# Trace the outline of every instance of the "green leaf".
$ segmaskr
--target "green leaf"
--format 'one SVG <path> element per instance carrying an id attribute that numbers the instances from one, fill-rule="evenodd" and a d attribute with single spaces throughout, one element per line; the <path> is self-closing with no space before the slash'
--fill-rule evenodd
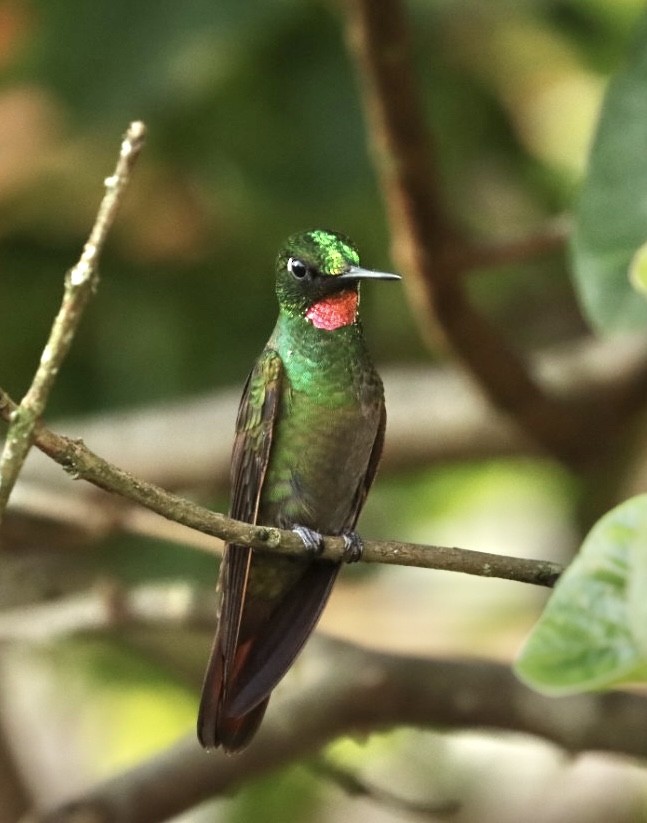
<path id="1" fill-rule="evenodd" d="M 634 537 L 630 544 L 631 560 L 631 572 L 628 583 L 628 594 L 629 622 L 632 634 L 641 651 L 642 655 L 647 659 L 647 533 L 641 529 Z"/>
<path id="2" fill-rule="evenodd" d="M 552 694 L 562 694 L 594 689 L 647 677 L 647 608 L 643 602 L 647 596 L 647 495 L 641 495 L 625 502 L 608 513 L 595 525 L 585 540 L 578 555 L 559 581 L 541 617 L 523 648 L 515 667 L 518 676 L 534 688 Z"/>
<path id="3" fill-rule="evenodd" d="M 636 252 L 647 240 L 647 77 L 647 17 L 644 17 L 624 68 L 611 81 L 604 100 L 601 116 L 591 152 L 587 177 L 583 185 L 577 210 L 572 252 L 575 283 L 584 310 L 591 323 L 599 330 L 607 333 L 647 328 L 647 303 L 643 295 L 636 292 L 629 279 L 629 268 Z"/>
<path id="4" fill-rule="evenodd" d="M 647 243 L 644 243 L 635 253 L 631 261 L 629 269 L 629 279 L 632 286 L 643 298 L 647 297 Z"/>

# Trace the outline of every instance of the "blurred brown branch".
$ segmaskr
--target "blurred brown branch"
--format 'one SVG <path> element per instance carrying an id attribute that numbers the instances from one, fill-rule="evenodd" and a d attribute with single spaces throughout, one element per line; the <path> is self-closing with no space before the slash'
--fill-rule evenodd
<path id="1" fill-rule="evenodd" d="M 585 467 L 599 458 L 600 443 L 609 442 L 620 430 L 612 426 L 604 407 L 559 396 L 534 377 L 524 359 L 508 345 L 499 333 L 471 304 L 462 277 L 466 266 L 509 258 L 509 253 L 473 251 L 458 233 L 446 214 L 433 155 L 433 142 L 423 116 L 423 110 L 412 66 L 410 34 L 402 0 L 385 0 L 379 4 L 368 0 L 345 0 L 348 47 L 360 79 L 367 125 L 389 218 L 394 255 L 402 268 L 426 338 L 441 335 L 497 408 L 509 415 L 523 431 L 550 453 L 575 469 Z M 527 243 L 511 250 L 518 255 L 528 253 Z"/>
<path id="2" fill-rule="evenodd" d="M 481 661 L 452 661 L 402 657 L 364 649 L 317 635 L 301 656 L 299 676 L 276 691 L 265 721 L 253 745 L 236 757 L 227 757 L 220 752 L 204 753 L 192 735 L 141 765 L 92 788 L 59 808 L 40 812 L 29 818 L 36 823 L 65 823 L 89 818 L 97 823 L 154 823 L 174 816 L 208 799 L 227 794 L 251 779 L 275 772 L 286 764 L 305 759 L 342 734 L 362 734 L 404 725 L 433 730 L 476 728 L 523 732 L 550 740 L 572 753 L 592 749 L 624 753 L 636 757 L 647 757 L 647 742 L 642 730 L 647 722 L 647 700 L 642 696 L 614 692 L 559 698 L 545 698 L 522 685 L 505 665 Z"/>
<path id="3" fill-rule="evenodd" d="M 78 262 L 66 275 L 63 299 L 30 387 L 19 405 L 13 410 L 0 461 L 0 519 L 1 523 L 8 500 L 33 441 L 34 429 L 46 406 L 49 395 L 71 345 L 84 311 L 98 284 L 98 264 L 102 250 L 129 181 L 133 166 L 143 145 L 145 128 L 142 122 L 132 122 L 124 136 L 114 174 L 105 180 L 106 191 L 100 204 L 92 230 Z"/>
<path id="4" fill-rule="evenodd" d="M 166 625 L 211 630 L 215 626 L 217 617 L 216 600 L 212 589 L 197 589 L 187 584 L 172 584 L 152 583 L 126 589 L 113 580 L 100 581 L 89 591 L 46 602 L 0 611 L 0 643 L 17 641 L 40 642 L 80 632 L 103 631 L 122 626 L 147 626 L 162 627 Z"/>
<path id="5" fill-rule="evenodd" d="M 204 533 L 219 537 L 223 540 L 279 553 L 300 554 L 304 552 L 303 542 L 294 532 L 266 526 L 257 526 L 235 520 L 207 509 L 144 481 L 111 464 L 88 449 L 82 442 L 56 434 L 39 424 L 34 432 L 34 444 L 58 463 L 75 478 L 81 478 L 107 491 L 113 492 L 150 509 L 167 518 Z M 526 559 L 450 547 L 432 546 L 391 541 L 367 541 L 363 543 L 363 561 L 459 571 L 480 576 L 497 577 L 551 587 L 563 569 L 560 565 L 551 562 Z M 342 560 L 347 549 L 342 537 L 326 537 L 320 558 L 336 561 Z M 16 407 L 10 397 L 0 388 L 0 416 L 9 421 Z"/>
<path id="6" fill-rule="evenodd" d="M 10 746 L 4 731 L 0 727 L 0 823 L 16 823 L 31 806 L 32 800 L 26 786 L 23 781 L 11 752 Z"/>

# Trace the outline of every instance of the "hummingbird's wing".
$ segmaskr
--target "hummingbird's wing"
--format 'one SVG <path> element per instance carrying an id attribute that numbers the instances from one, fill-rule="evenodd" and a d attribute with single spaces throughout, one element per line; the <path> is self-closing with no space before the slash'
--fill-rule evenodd
<path id="1" fill-rule="evenodd" d="M 252 737 L 263 716 L 267 700 L 239 718 L 225 717 L 229 686 L 247 654 L 241 656 L 238 641 L 253 551 L 246 546 L 226 545 L 218 585 L 220 597 L 218 627 L 204 681 L 198 719 L 198 738 L 205 748 L 216 747 L 222 743 L 229 750 L 240 748 Z M 279 353 L 267 348 L 256 363 L 245 384 L 237 418 L 231 468 L 231 517 L 251 523 L 256 523 L 261 491 L 268 464 L 274 429 L 280 402 L 283 367 Z"/>
<path id="2" fill-rule="evenodd" d="M 261 493 L 268 465 L 275 425 L 279 410 L 283 372 L 283 365 L 279 354 L 271 349 L 266 349 L 257 361 L 245 384 L 238 412 L 230 472 L 231 480 L 231 492 L 230 515 L 235 519 L 256 524 Z M 224 560 L 226 573 L 221 621 L 225 654 L 228 660 L 232 660 L 236 649 L 252 554 L 252 550 L 247 547 L 231 545 L 227 547 Z"/>
<path id="3" fill-rule="evenodd" d="M 325 605 L 340 568 L 339 564 L 319 560 L 305 567 L 297 585 L 285 593 L 270 619 L 267 621 L 239 671 L 236 693 L 232 696 L 231 709 L 233 713 L 249 713 L 260 701 L 263 708 L 270 694 L 289 668 L 313 630 Z M 351 501 L 347 519 L 343 531 L 353 531 L 378 468 L 383 447 L 386 422 L 385 406 L 382 402 L 379 422 L 366 470 Z"/>
<path id="4" fill-rule="evenodd" d="M 382 402 L 380 412 L 380 418 L 375 438 L 364 478 L 359 485 L 353 501 L 353 507 L 346 525 L 346 530 L 353 530 L 355 527 L 369 491 L 374 481 L 381 458 L 384 444 L 386 424 L 386 408 L 384 402 Z"/>

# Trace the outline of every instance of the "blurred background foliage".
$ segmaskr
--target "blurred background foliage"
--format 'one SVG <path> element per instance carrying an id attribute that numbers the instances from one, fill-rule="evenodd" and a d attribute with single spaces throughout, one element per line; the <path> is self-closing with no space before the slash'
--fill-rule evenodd
<path id="1" fill-rule="evenodd" d="M 358 98 L 334 5 L 300 0 L 160 3 L 8 2 L 2 4 L 3 80 L 0 101 L 0 228 L 3 245 L 1 322 L 13 347 L 3 367 L 8 388 L 17 393 L 26 385 L 60 292 L 60 274 L 75 260 L 100 196 L 99 182 L 112 163 L 115 140 L 130 119 L 142 118 L 151 129 L 147 150 L 105 263 L 100 305 L 95 305 L 52 400 L 51 414 L 145 402 L 240 380 L 271 328 L 275 311 L 270 271 L 277 245 L 290 232 L 312 224 L 342 228 L 356 240 L 368 265 L 388 267 L 388 240 L 383 211 L 368 158 Z M 510 237 L 535 227 L 543 218 L 570 205 L 608 70 L 619 63 L 640 3 L 623 0 L 610 15 L 602 2 L 426 2 L 411 3 L 416 35 L 416 61 L 434 131 L 449 209 L 478 237 Z M 524 279 L 495 271 L 478 283 L 484 299 L 521 333 L 532 307 L 534 336 L 555 340 L 554 316 L 543 317 L 527 297 L 568 304 L 564 274 L 552 259 Z M 365 290 L 368 332 L 380 361 L 425 356 L 399 296 Z"/>
<path id="2" fill-rule="evenodd" d="M 27 387 L 61 295 L 63 274 L 77 259 L 101 195 L 101 180 L 111 171 L 117 143 L 129 119 L 143 119 L 150 136 L 104 258 L 101 284 L 53 394 L 47 417 L 90 413 L 169 400 L 241 383 L 275 321 L 272 264 L 279 242 L 293 231 L 318 225 L 343 230 L 357 241 L 365 266 L 390 269 L 388 230 L 370 159 L 352 67 L 345 52 L 338 4 L 312 0 L 137 0 L 3 0 L 0 9 L 0 356 L 3 387 L 18 398 Z M 414 58 L 434 139 L 447 209 L 474 240 L 491 241 L 519 237 L 572 208 L 606 82 L 623 60 L 644 3 L 636 0 L 411 0 L 408 5 L 415 34 Z M 25 683 L 38 683 L 40 711 L 55 719 L 51 729 L 41 729 L 29 767 L 37 797 L 55 798 L 93 778 L 134 762 L 192 726 L 196 675 L 206 658 L 207 639 L 169 635 L 65 641 L 44 653 L 18 647 L 4 655 L 4 710 L 33 716 L 34 701 L 25 699 Z M 363 519 L 363 533 L 564 560 L 577 542 L 578 481 L 550 461 L 529 459 L 437 467 L 380 478 Z M 416 653 L 478 653 L 510 658 L 543 602 L 543 594 L 517 584 L 396 568 L 347 571 L 324 619 L 323 628 L 353 639 Z M 584 329 L 562 253 L 481 272 L 470 281 L 475 299 L 516 344 L 528 348 L 575 339 Z M 181 577 L 204 585 L 216 578 L 212 559 L 130 538 L 102 542 L 90 552 L 46 561 L 76 567 L 70 578 L 112 573 L 127 581 Z M 343 798 L 304 769 L 292 770 L 218 805 L 228 820 L 288 820 L 341 813 Z M 362 298 L 369 344 L 382 366 L 444 359 L 423 346 L 406 303 L 405 290 L 365 289 Z M 446 752 L 434 792 L 454 791 L 461 782 L 486 786 L 494 775 L 491 743 L 477 751 L 462 738 L 447 757 L 446 745 L 396 736 L 375 741 L 374 759 L 383 765 L 386 748 L 422 765 Z M 540 747 L 524 761 L 514 749 L 505 762 L 513 772 L 543 762 L 550 776 L 559 761 Z M 330 755 L 366 764 L 368 747 Z M 400 820 L 398 813 L 372 808 L 373 820 Z M 62 739 L 74 755 L 64 764 L 55 753 Z"/>

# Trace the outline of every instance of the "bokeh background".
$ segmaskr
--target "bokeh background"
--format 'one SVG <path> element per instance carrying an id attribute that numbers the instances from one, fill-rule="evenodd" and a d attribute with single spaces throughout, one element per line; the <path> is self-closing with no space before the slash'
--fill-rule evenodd
<path id="1" fill-rule="evenodd" d="M 366 266 L 390 270 L 388 226 L 371 161 L 353 69 L 345 50 L 341 10 L 335 2 L 248 0 L 137 0 L 6 0 L 0 4 L 0 368 L 2 386 L 17 400 L 27 388 L 60 299 L 64 274 L 81 252 L 122 134 L 130 119 L 145 120 L 150 135 L 102 261 L 100 286 L 52 395 L 47 420 L 98 418 L 148 406 L 163 409 L 241 386 L 276 317 L 271 267 L 280 241 L 293 231 L 318 226 L 339 229 L 354 237 Z M 622 62 L 644 4 L 638 0 L 410 0 L 414 57 L 449 213 L 474 241 L 498 242 L 530 233 L 572 209 L 607 79 Z M 93 781 L 127 767 L 192 729 L 208 634 L 172 630 L 79 636 L 43 646 L 3 645 L 0 706 L 4 726 L 34 798 L 46 805 Z M 411 459 L 380 475 L 361 522 L 361 533 L 566 561 L 581 539 L 580 482 L 551 460 L 525 457 L 426 465 Z M 517 584 L 394 567 L 346 570 L 322 622 L 323 631 L 383 648 L 429 655 L 481 655 L 510 661 L 540 610 L 545 594 Z M 592 756 L 566 766 L 559 751 L 546 743 L 466 733 L 447 737 L 400 732 L 335 745 L 328 756 L 420 801 L 451 795 L 468 799 L 462 820 L 515 820 L 557 775 L 568 792 L 627 793 L 627 773 Z M 116 534 L 83 539 L 16 519 L 8 524 L 0 566 L 0 605 L 7 608 L 86 588 L 99 579 L 133 584 L 159 579 L 209 587 L 217 576 L 214 558 L 169 542 Z M 536 259 L 477 272 L 470 282 L 474 299 L 515 344 L 527 350 L 575 341 L 585 330 L 562 249 Z M 191 816 L 195 820 L 409 820 L 412 812 L 374 799 L 354 799 L 302 763 Z M 452 368 L 443 352 L 423 343 L 403 288 L 378 287 L 362 293 L 364 322 L 371 349 L 384 374 L 407 373 L 411 367 Z M 227 485 L 200 477 L 178 489 L 219 510 L 226 509 Z M 231 428 L 204 433 L 229 447 Z"/>

